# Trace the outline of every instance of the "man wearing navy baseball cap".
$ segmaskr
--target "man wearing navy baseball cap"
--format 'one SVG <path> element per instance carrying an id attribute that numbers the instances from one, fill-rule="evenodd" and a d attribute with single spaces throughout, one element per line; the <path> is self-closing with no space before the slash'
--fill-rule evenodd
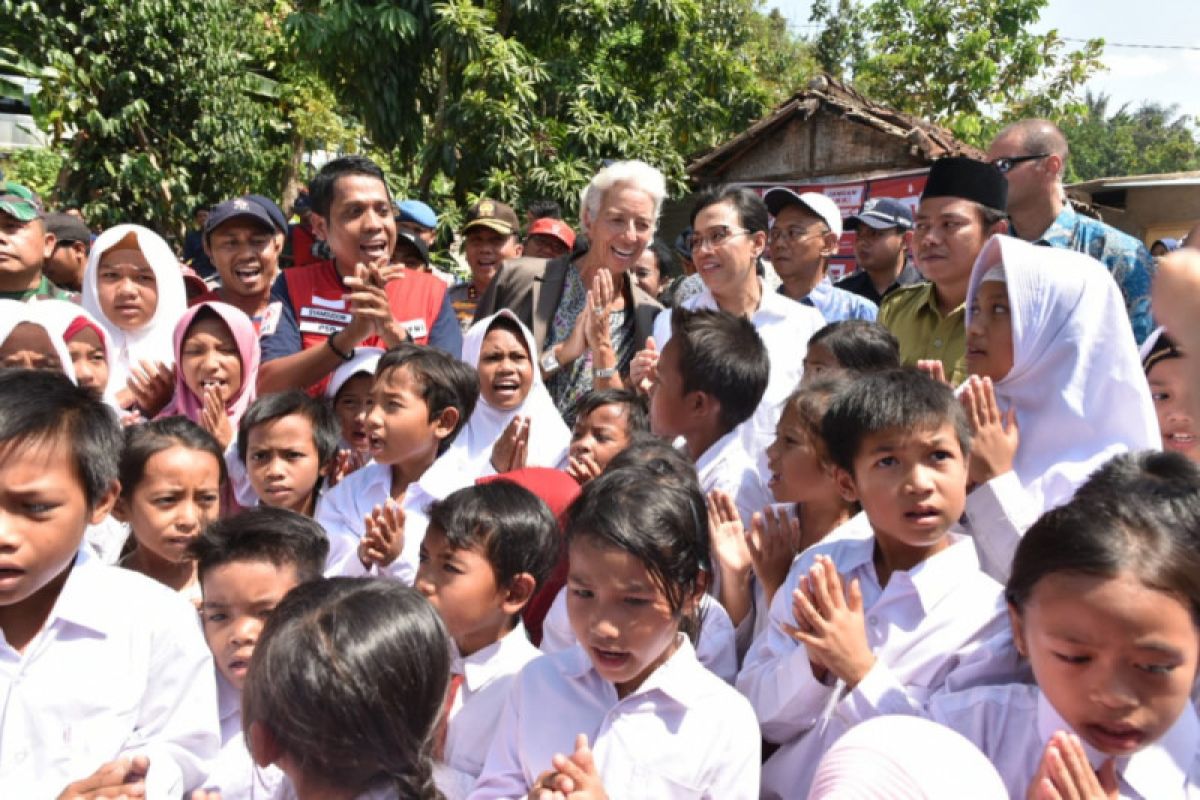
<path id="1" fill-rule="evenodd" d="M 225 302 L 240 309 L 253 321 L 261 336 L 270 335 L 278 321 L 280 308 L 271 309 L 270 292 L 279 272 L 279 262 L 286 232 L 286 220 L 276 206 L 264 197 L 247 195 L 222 202 L 210 210 L 204 225 L 202 242 L 204 251 L 220 277 L 221 286 L 193 299 L 191 305 L 209 301 Z"/>
<path id="2" fill-rule="evenodd" d="M 858 270 L 834 284 L 839 288 L 852 292 L 878 305 L 892 292 L 901 287 L 920 282 L 922 277 L 908 257 L 912 239 L 913 218 L 911 209 L 901 201 L 889 198 L 872 198 L 865 203 L 861 211 L 844 219 L 844 228 L 855 232 L 855 253 Z"/>

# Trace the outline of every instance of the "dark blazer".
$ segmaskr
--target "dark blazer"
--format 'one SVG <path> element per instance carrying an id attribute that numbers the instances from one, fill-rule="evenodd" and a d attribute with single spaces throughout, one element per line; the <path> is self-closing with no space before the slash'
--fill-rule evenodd
<path id="1" fill-rule="evenodd" d="M 506 260 L 477 304 L 474 319 L 478 321 L 506 308 L 512 311 L 533 333 L 538 349 L 535 359 L 544 351 L 555 313 L 564 291 L 567 272 L 573 268 L 569 255 L 550 260 L 528 257 Z M 627 272 L 623 279 L 627 309 L 632 304 L 634 323 L 633 352 L 643 349 L 647 338 L 652 334 L 654 320 L 663 307 L 655 299 L 640 289 Z"/>

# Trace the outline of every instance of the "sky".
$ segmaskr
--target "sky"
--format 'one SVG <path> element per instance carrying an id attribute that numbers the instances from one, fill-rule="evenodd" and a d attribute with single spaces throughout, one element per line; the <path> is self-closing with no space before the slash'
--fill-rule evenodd
<path id="1" fill-rule="evenodd" d="M 1111 95 L 1110 113 L 1128 101 L 1133 108 L 1146 100 L 1179 106 L 1179 112 L 1200 120 L 1200 0 L 1050 0 L 1037 27 L 1040 33 L 1054 28 L 1063 39 L 1104 38 L 1106 46 L 1102 59 L 1108 69 L 1095 75 L 1085 86 L 1095 92 Z M 812 0 L 766 0 L 766 8 L 778 8 L 801 35 L 815 33 L 808 22 Z M 1116 47 L 1115 44 L 1129 44 L 1191 47 L 1187 50 Z"/>

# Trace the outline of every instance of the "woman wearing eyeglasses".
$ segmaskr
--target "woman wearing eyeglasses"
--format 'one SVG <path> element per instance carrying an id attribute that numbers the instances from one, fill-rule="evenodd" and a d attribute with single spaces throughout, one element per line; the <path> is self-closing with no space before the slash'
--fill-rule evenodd
<path id="1" fill-rule="evenodd" d="M 479 321 L 507 307 L 533 332 L 545 384 L 566 423 L 572 426 L 577 402 L 593 389 L 622 388 L 633 356 L 644 346 L 661 305 L 633 281 L 633 269 L 652 238 L 667 189 L 662 172 L 641 161 L 619 161 L 602 168 L 581 195 L 581 224 L 589 242 L 586 252 L 572 259 L 571 253 L 551 260 L 520 258 L 507 261 L 477 305 L 475 319 Z"/>
<path id="2" fill-rule="evenodd" d="M 826 322 L 816 309 L 800 304 L 764 287 L 757 268 L 767 243 L 769 212 L 758 194 L 746 188 L 714 187 L 701 194 L 691 214 L 692 233 L 690 244 L 692 259 L 706 289 L 681 303 L 687 310 L 716 309 L 749 318 L 766 344 L 772 366 L 765 395 L 755 415 L 743 425 L 742 438 L 747 450 L 756 455 L 764 452 L 774 438 L 775 426 L 782 403 L 799 382 L 808 338 Z M 670 336 L 670 312 L 663 312 L 655 319 L 653 347 L 637 354 L 631 367 L 631 377 L 639 388 L 649 389 L 658 355 Z"/>

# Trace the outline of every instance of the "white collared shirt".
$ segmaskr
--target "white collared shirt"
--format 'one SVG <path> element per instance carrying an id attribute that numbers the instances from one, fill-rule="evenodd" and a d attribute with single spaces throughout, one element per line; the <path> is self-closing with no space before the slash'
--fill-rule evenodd
<path id="1" fill-rule="evenodd" d="M 974 743 L 994 764 L 1012 797 L 1024 797 L 1041 761 L 1048 741 L 1056 732 L 1071 730 L 1037 687 L 1025 684 L 1012 684 L 1005 686 L 990 686 L 941 695 L 933 699 L 928 710 L 932 719 L 957 731 Z M 1179 800 L 1200 798 L 1200 723 L 1195 710 L 1189 703 L 1179 718 L 1162 738 L 1130 756 L 1117 759 L 1120 797 L 1129 800 Z M 1098 769 L 1107 757 L 1084 742 L 1091 766 Z"/>
<path id="2" fill-rule="evenodd" d="M 885 587 L 879 585 L 873 561 L 875 538 L 844 539 L 816 544 L 798 557 L 771 605 L 768 629 L 752 646 L 736 685 L 749 698 L 757 713 L 765 739 L 782 745 L 763 767 L 763 797 L 805 797 L 822 754 L 851 726 L 867 718 L 887 713 L 919 714 L 932 693 L 937 690 L 953 667 L 1006 625 L 1001 586 L 981 572 L 972 541 L 952 533 L 952 545 L 908 571 L 894 572 Z M 792 593 L 819 553 L 831 557 L 846 585 L 857 577 L 863 594 L 867 639 L 877 662 L 864 679 L 849 693 L 841 680 L 820 682 L 813 675 L 805 649 L 781 629 L 783 624 L 797 625 L 792 610 Z"/>
<path id="3" fill-rule="evenodd" d="M 365 569 L 358 557 L 358 545 L 365 532 L 364 518 L 377 506 L 384 507 L 391 497 L 392 473 L 390 466 L 372 461 L 349 475 L 320 498 L 314 514 L 314 520 L 324 528 L 330 543 L 325 572 L 326 577 L 343 576 L 362 576 L 375 573 Z M 401 505 L 405 513 L 404 542 L 400 556 L 379 574 L 384 577 L 392 577 L 408 585 L 413 585 L 419 563 L 419 550 L 427 525 L 426 509 L 433 499 L 423 490 L 417 481 L 406 489 Z"/>
<path id="4" fill-rule="evenodd" d="M 244 737 L 241 720 L 241 693 L 217 671 L 216 677 L 221 740 L 221 748 L 203 785 L 207 789 L 220 790 L 222 800 L 263 800 L 274 797 L 284 779 L 284 773 L 275 765 L 260 767 L 254 763 Z"/>
<path id="5" fill-rule="evenodd" d="M 577 734 L 586 733 L 608 797 L 624 800 L 673 800 L 677 798 L 707 798 L 725 800 L 753 800 L 758 798 L 760 755 L 759 731 L 748 703 L 729 686 L 700 665 L 690 644 L 682 634 L 679 649 L 631 694 L 619 700 L 614 685 L 597 674 L 584 650 L 580 646 L 531 662 L 515 680 L 482 775 L 470 799 L 525 798 L 539 775 L 552 767 L 553 754 L 573 754 Z"/>
<path id="6" fill-rule="evenodd" d="M 733 498 L 745 528 L 749 530 L 753 514 L 762 512 L 767 505 L 773 504 L 774 500 L 759 471 L 756 459 L 748 453 L 739 432 L 735 429 L 714 442 L 700 457 L 695 464 L 698 480 L 705 495 L 714 490 L 720 490 Z"/>
<path id="7" fill-rule="evenodd" d="M 724 607 L 711 595 L 703 594 L 700 601 L 701 631 L 696 648 L 696 655 L 701 664 L 723 680 L 732 685 L 736 677 L 738 668 L 734 626 Z M 540 647 L 541 652 L 549 655 L 577 646 L 577 639 L 571 626 L 567 610 L 566 596 L 567 588 L 563 587 L 556 596 L 543 622 L 543 636 Z"/>
<path id="8" fill-rule="evenodd" d="M 965 511 L 970 533 L 975 542 L 981 565 L 986 573 L 1001 582 L 1006 582 L 1010 574 L 1012 561 L 1021 538 L 1043 512 L 1043 503 L 1037 495 L 1023 487 L 1015 471 L 1011 470 L 978 486 L 967 495 Z"/>
<path id="9" fill-rule="evenodd" d="M 747 451 L 755 454 L 764 452 L 774 439 L 776 426 L 784 401 L 799 385 L 809 337 L 827 323 L 815 308 L 795 302 L 761 285 L 762 295 L 759 306 L 750 319 L 766 346 L 770 361 L 770 372 L 765 394 L 755 414 L 738 428 Z M 671 309 L 666 309 L 656 317 L 653 332 L 660 353 L 671 337 Z M 706 287 L 701 293 L 684 301 L 681 307 L 691 310 L 703 309 L 720 310 L 710 290 Z M 760 473 L 765 466 L 765 455 L 759 466 Z"/>
<path id="10" fill-rule="evenodd" d="M 525 629 L 521 623 L 497 642 L 465 658 L 457 656 L 451 671 L 464 677 L 450 710 L 443 763 L 437 773 L 438 785 L 448 798 L 463 797 L 480 774 L 500 720 L 512 681 L 524 666 L 542 655 L 528 639 Z"/>
<path id="11" fill-rule="evenodd" d="M 88 777 L 104 763 L 124 756 L 147 755 L 151 763 L 146 781 L 147 798 L 176 798 L 200 785 L 219 746 L 216 692 L 211 658 L 202 636 L 195 608 L 171 590 L 133 571 L 103 565 L 81 550 L 41 631 L 20 654 L 0 638 L 0 787 L 5 798 L 55 798 L 68 784 Z"/>

